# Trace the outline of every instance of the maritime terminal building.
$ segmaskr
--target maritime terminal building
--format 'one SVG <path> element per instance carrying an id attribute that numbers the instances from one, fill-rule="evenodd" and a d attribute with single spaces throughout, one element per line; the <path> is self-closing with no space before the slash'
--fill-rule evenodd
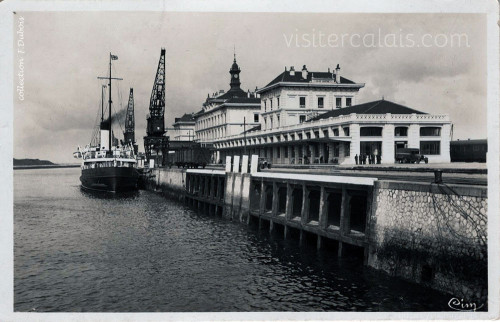
<path id="1" fill-rule="evenodd" d="M 199 142 L 210 142 L 214 148 L 214 160 L 224 160 L 226 156 L 252 154 L 266 158 L 274 164 L 318 164 L 322 163 L 341 164 L 355 164 L 355 156 L 368 155 L 376 156 L 382 164 L 394 164 L 396 150 L 400 148 L 418 148 L 433 163 L 450 162 L 450 153 L 451 123 L 448 115 L 438 115 L 428 114 L 384 99 L 366 103 L 359 104 L 356 97 L 365 84 L 355 82 L 342 76 L 340 66 L 323 72 L 311 71 L 304 65 L 300 71 L 293 67 L 287 68 L 265 86 L 257 90 L 255 94 L 246 93 L 231 81 L 231 90 L 227 93 L 206 99 L 203 112 L 196 122 L 196 135 Z M 244 115 L 255 122 L 246 122 L 246 129 L 242 128 L 241 123 L 229 118 L 227 108 L 233 106 L 232 89 L 245 104 L 238 104 L 238 114 L 242 120 Z M 235 71 L 236 60 L 231 70 Z M 199 124 L 199 120 L 203 120 L 204 125 Z M 209 135 L 206 131 L 213 131 Z"/>
<path id="2" fill-rule="evenodd" d="M 227 92 L 220 90 L 212 95 L 208 94 L 206 100 L 203 104 L 202 110 L 195 114 L 195 131 L 197 141 L 203 144 L 210 144 L 221 138 L 227 137 L 242 133 L 248 129 L 260 124 L 259 116 L 261 107 L 260 100 L 255 92 L 245 91 L 240 88 L 241 83 L 240 76 L 241 71 L 234 56 L 233 63 L 229 71 L 230 77 L 230 88 Z M 218 159 L 214 154 L 214 161 Z"/>

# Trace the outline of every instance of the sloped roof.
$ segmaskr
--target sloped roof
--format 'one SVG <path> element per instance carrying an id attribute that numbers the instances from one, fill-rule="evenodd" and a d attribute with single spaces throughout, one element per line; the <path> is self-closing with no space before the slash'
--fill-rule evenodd
<path id="1" fill-rule="evenodd" d="M 195 122 L 194 113 L 185 113 L 182 117 L 178 118 L 175 118 L 175 123 L 180 122 Z"/>
<path id="2" fill-rule="evenodd" d="M 307 121 L 311 121 L 344 115 L 348 115 L 352 113 L 363 114 L 384 114 L 388 113 L 395 114 L 428 114 L 387 100 L 378 100 L 371 102 L 365 103 L 343 108 L 339 108 L 322 114 Z"/>
<path id="3" fill-rule="evenodd" d="M 267 87 L 280 82 L 293 82 L 306 83 L 311 82 L 312 78 L 318 78 L 331 79 L 336 80 L 336 74 L 329 72 L 312 72 L 308 71 L 307 79 L 302 78 L 302 73 L 299 69 L 299 71 L 295 71 L 295 75 L 290 75 L 290 71 L 284 71 L 264 87 Z M 355 84 L 355 82 L 341 76 L 340 77 L 340 84 Z"/>

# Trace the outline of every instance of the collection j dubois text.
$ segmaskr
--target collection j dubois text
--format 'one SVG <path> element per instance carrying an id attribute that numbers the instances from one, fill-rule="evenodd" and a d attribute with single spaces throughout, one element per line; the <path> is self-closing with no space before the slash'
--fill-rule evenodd
<path id="1" fill-rule="evenodd" d="M 25 67 L 24 58 L 25 51 L 24 32 L 24 17 L 20 16 L 17 20 L 17 28 L 16 32 L 17 42 L 16 41 L 17 49 L 17 80 L 18 78 L 16 89 L 19 101 L 24 101 L 25 90 L 24 87 L 24 71 Z"/>

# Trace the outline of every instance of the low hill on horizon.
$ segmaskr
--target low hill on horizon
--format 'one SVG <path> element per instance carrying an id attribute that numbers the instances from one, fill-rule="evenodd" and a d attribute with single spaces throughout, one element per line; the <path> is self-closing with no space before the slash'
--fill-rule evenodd
<path id="1" fill-rule="evenodd" d="M 42 165 L 56 165 L 50 161 L 46 160 L 34 159 L 15 159 L 14 157 L 13 161 L 13 165 L 16 166 L 23 166 Z"/>

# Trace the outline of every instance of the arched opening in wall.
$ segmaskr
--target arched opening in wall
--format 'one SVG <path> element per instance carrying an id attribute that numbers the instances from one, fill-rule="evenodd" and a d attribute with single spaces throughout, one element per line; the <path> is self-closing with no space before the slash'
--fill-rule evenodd
<path id="1" fill-rule="evenodd" d="M 287 229 L 288 233 L 287 234 L 287 238 L 293 239 L 298 241 L 300 237 L 300 231 L 299 229 L 288 226 Z"/>
<path id="2" fill-rule="evenodd" d="M 359 232 L 364 233 L 366 228 L 367 206 L 367 192 L 355 191 L 357 192 L 350 192 L 351 195 L 350 200 L 350 229 Z"/>
<path id="3" fill-rule="evenodd" d="M 364 247 L 357 246 L 345 243 L 343 243 L 342 248 L 342 257 L 354 260 L 363 262 L 364 258 Z"/>
<path id="4" fill-rule="evenodd" d="M 279 197 L 278 206 L 278 214 L 285 214 L 286 212 L 286 204 L 287 192 L 287 188 L 285 187 L 279 187 L 278 192 L 278 199 Z"/>
<path id="5" fill-rule="evenodd" d="M 269 231 L 270 223 L 270 221 L 266 219 L 260 218 L 260 228 L 265 231 Z"/>
<path id="6" fill-rule="evenodd" d="M 274 236 L 283 237 L 284 231 L 284 225 L 276 223 L 273 223 L 273 231 L 272 235 Z"/>
<path id="7" fill-rule="evenodd" d="M 252 184 L 250 194 L 250 207 L 251 211 L 258 212 L 260 209 L 261 189 L 261 185 L 260 182 L 254 181 L 252 181 Z"/>
<path id="8" fill-rule="evenodd" d="M 251 215 L 248 215 L 248 223 L 249 227 L 254 228 L 258 228 L 259 218 L 259 217 Z"/>
<path id="9" fill-rule="evenodd" d="M 322 239 L 322 250 L 330 252 L 334 252 L 336 255 L 338 252 L 338 250 L 339 242 L 336 240 L 324 237 Z"/>
<path id="10" fill-rule="evenodd" d="M 327 227 L 332 228 L 339 228 L 340 226 L 341 207 L 342 201 L 342 191 L 337 191 L 335 192 L 330 192 L 327 199 Z"/>
<path id="11" fill-rule="evenodd" d="M 300 218 L 301 216 L 303 200 L 303 195 L 302 188 L 297 187 L 293 189 L 292 197 L 293 197 L 292 217 L 293 218 L 298 217 Z"/>
<path id="12" fill-rule="evenodd" d="M 273 188 L 272 184 L 267 184 L 265 187 L 265 211 L 267 212 L 272 211 L 273 197 Z"/>
<path id="13" fill-rule="evenodd" d="M 316 234 L 303 230 L 302 232 L 303 236 L 302 239 L 303 237 L 302 243 L 307 247 L 316 247 L 317 245 L 318 234 L 317 236 Z"/>
<path id="14" fill-rule="evenodd" d="M 310 190 L 309 195 L 309 207 L 308 222 L 318 224 L 319 222 L 319 218 L 320 200 L 321 192 L 318 190 Z"/>

